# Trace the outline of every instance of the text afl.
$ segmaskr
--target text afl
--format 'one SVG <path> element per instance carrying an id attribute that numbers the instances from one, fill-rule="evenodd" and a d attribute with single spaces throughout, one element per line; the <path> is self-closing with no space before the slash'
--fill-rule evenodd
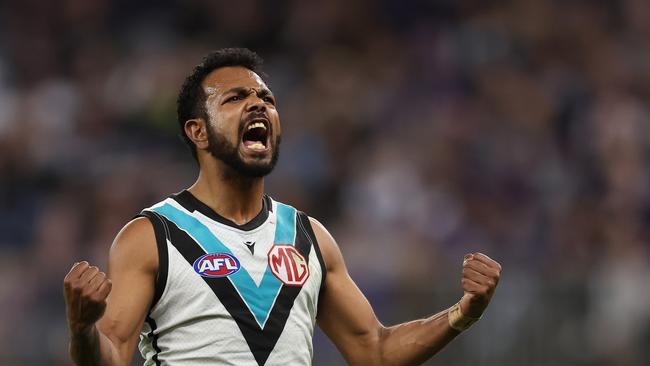
<path id="1" fill-rule="evenodd" d="M 226 277 L 237 272 L 241 267 L 239 260 L 231 254 L 225 253 L 208 253 L 198 258 L 193 265 L 195 271 L 203 277 L 214 278 Z"/>

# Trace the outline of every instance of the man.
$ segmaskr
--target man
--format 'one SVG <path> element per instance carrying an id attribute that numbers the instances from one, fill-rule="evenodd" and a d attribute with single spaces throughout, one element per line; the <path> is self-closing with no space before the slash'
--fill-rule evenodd
<path id="1" fill-rule="evenodd" d="M 208 55 L 185 81 L 178 98 L 178 117 L 183 137 L 190 147 L 200 169 L 197 181 L 189 188 L 145 210 L 121 230 L 111 247 L 107 275 L 86 262 L 75 263 L 63 282 L 70 333 L 70 354 L 76 365 L 127 365 L 140 337 L 139 347 L 147 365 L 311 365 L 313 328 L 316 321 L 351 365 L 412 365 L 424 362 L 479 318 L 489 303 L 500 276 L 500 265 L 481 253 L 467 254 L 463 261 L 461 282 L 464 295 L 456 305 L 429 318 L 385 328 L 377 319 L 369 303 L 349 276 L 339 248 L 332 237 L 318 221 L 265 195 L 263 177 L 271 172 L 277 160 L 281 131 L 275 98 L 258 73 L 261 61 L 257 55 L 247 49 L 222 49 Z"/>

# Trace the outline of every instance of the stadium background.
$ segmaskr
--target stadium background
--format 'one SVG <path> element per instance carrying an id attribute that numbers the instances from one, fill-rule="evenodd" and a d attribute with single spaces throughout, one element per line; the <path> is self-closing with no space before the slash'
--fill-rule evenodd
<path id="1" fill-rule="evenodd" d="M 67 338 L 61 282 L 74 260 L 87 259 L 105 268 L 108 247 L 119 228 L 140 209 L 193 182 L 196 166 L 176 136 L 175 99 L 182 79 L 206 51 L 225 46 L 248 46 L 264 56 L 271 85 L 278 97 L 284 132 L 280 163 L 268 181 L 268 191 L 278 199 L 293 204 L 323 221 L 338 239 L 351 272 L 386 325 L 412 319 L 449 307 L 461 294 L 458 283 L 462 254 L 480 249 L 504 264 L 503 280 L 483 320 L 426 365 L 649 365 L 650 341 L 650 126 L 648 104 L 650 80 L 650 8 L 644 0 L 608 1 L 565 0 L 315 1 L 215 1 L 3 0 L 0 11 L 0 365 L 67 365 Z M 315 366 L 344 364 L 331 344 L 320 334 L 315 341 Z"/>

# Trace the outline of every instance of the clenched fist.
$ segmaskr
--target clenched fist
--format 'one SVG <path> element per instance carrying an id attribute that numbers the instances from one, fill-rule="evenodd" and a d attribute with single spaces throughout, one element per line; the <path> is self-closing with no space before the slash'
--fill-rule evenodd
<path id="1" fill-rule="evenodd" d="M 491 299 L 500 278 L 501 270 L 501 265 L 487 256 L 481 253 L 466 254 L 463 263 L 461 284 L 464 294 L 460 302 L 461 311 L 466 316 L 473 318 L 479 318 L 487 307 Z"/>
<path id="2" fill-rule="evenodd" d="M 104 312 L 106 307 L 106 299 L 111 290 L 111 281 L 107 278 L 105 273 L 100 271 L 97 267 L 91 266 L 85 260 L 74 264 L 70 271 L 66 276 L 64 280 L 64 294 L 67 310 L 67 316 L 70 329 L 73 334 L 79 334 L 84 332 L 91 328 L 96 321 L 100 319 Z"/>

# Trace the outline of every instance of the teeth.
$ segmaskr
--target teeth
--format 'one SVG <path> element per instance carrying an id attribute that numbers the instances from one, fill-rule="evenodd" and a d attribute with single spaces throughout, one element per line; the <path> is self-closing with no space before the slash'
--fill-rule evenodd
<path id="1" fill-rule="evenodd" d="M 255 143 L 249 145 L 249 148 L 260 149 L 264 149 L 264 145 L 263 144 L 259 142 L 255 142 Z"/>
<path id="2" fill-rule="evenodd" d="M 261 122 L 251 123 L 247 128 L 247 131 L 252 129 L 255 128 L 264 128 L 262 129 L 266 130 L 266 126 Z"/>

